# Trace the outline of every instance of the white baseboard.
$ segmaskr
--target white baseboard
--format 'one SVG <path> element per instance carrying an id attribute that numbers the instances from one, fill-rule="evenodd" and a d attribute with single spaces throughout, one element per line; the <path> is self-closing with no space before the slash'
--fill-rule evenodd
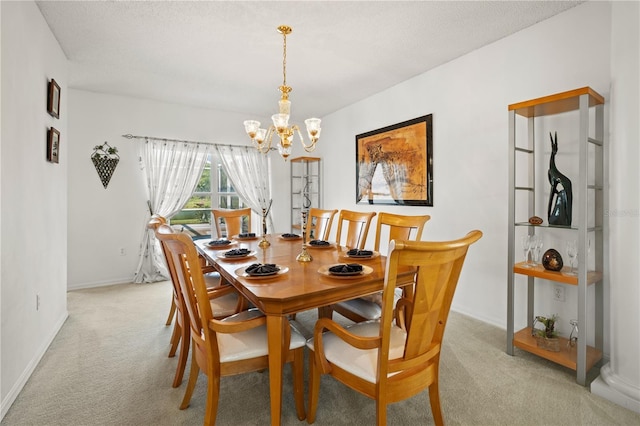
<path id="1" fill-rule="evenodd" d="M 463 315 L 482 322 L 492 325 L 501 329 L 506 330 L 505 324 L 496 322 L 493 318 L 488 317 L 479 315 L 475 312 L 471 312 L 465 309 L 461 309 L 458 307 L 451 306 L 450 311 L 452 311 Z"/>
<path id="2" fill-rule="evenodd" d="M 640 413 L 640 389 L 629 384 L 620 379 L 610 368 L 610 364 L 606 364 L 601 369 L 601 374 L 591 384 L 591 392 L 614 403 L 637 413 Z"/>
<path id="3" fill-rule="evenodd" d="M 0 420 L 2 420 L 35 370 L 50 345 L 62 327 L 68 316 L 68 312 L 65 311 L 54 327 L 52 333 L 44 341 L 24 370 L 1 403 L 1 411 Z"/>
<path id="4" fill-rule="evenodd" d="M 68 284 L 67 289 L 68 291 L 75 290 L 93 288 L 106 286 L 113 285 L 125 284 L 129 284 L 133 282 L 133 277 L 125 277 L 127 278 L 122 278 L 114 280 L 102 281 L 72 284 Z"/>

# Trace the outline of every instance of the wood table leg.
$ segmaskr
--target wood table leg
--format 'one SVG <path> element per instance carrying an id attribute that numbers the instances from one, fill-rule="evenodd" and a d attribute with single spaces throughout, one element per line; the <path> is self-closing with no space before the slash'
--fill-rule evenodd
<path id="1" fill-rule="evenodd" d="M 332 315 L 333 311 L 330 305 L 328 306 L 324 306 L 317 309 L 319 318 L 325 318 L 332 319 Z"/>
<path id="2" fill-rule="evenodd" d="M 268 343 L 269 359 L 270 400 L 271 410 L 271 426 L 280 425 L 281 421 L 282 387 L 283 358 L 285 353 L 284 342 L 284 327 L 286 321 L 284 317 L 275 315 L 267 315 L 267 322 Z"/>

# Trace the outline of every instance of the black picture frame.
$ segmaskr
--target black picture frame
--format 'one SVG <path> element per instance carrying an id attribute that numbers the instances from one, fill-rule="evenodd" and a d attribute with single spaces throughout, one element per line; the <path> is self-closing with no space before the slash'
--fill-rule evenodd
<path id="1" fill-rule="evenodd" d="M 54 163 L 59 163 L 60 151 L 60 133 L 56 128 L 51 127 L 48 131 L 47 136 L 47 161 Z"/>
<path id="2" fill-rule="evenodd" d="M 418 206 L 433 206 L 433 118 L 430 114 L 357 135 L 356 136 L 356 204 L 372 204 Z"/>
<path id="3" fill-rule="evenodd" d="M 60 110 L 60 99 L 61 91 L 60 87 L 54 79 L 51 79 L 48 85 L 48 95 L 47 110 L 50 115 L 56 118 L 59 118 Z"/>

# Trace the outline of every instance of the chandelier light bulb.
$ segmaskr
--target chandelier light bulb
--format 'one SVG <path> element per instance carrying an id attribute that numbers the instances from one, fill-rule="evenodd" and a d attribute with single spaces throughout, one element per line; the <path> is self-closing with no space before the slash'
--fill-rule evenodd
<path id="1" fill-rule="evenodd" d="M 260 122 L 253 120 L 248 120 L 244 121 L 245 130 L 252 140 L 253 139 L 254 139 L 259 128 L 260 124 Z"/>
<path id="2" fill-rule="evenodd" d="M 320 127 L 321 119 L 315 118 L 310 118 L 305 120 L 305 123 L 309 137 L 313 140 L 317 140 L 319 138 L 321 129 Z"/>
<path id="3" fill-rule="evenodd" d="M 259 128 L 256 132 L 255 139 L 258 144 L 259 145 L 263 143 L 265 139 L 267 133 L 267 129 L 261 128 Z"/>
<path id="4" fill-rule="evenodd" d="M 272 117 L 273 124 L 275 127 L 278 133 L 281 134 L 285 132 L 288 127 L 288 125 L 289 115 L 285 114 L 274 114 Z"/>

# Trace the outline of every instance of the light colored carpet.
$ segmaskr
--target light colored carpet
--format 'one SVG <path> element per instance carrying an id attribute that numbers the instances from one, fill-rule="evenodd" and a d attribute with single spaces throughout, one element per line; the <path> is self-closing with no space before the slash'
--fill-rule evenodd
<path id="1" fill-rule="evenodd" d="M 174 390 L 171 386 L 177 360 L 167 356 L 172 328 L 164 325 L 170 302 L 171 286 L 169 282 L 151 284 L 132 284 L 68 292 L 69 318 L 1 423 L 7 425 L 199 425 L 203 422 L 207 378 L 201 375 L 189 409 L 178 410 L 188 378 L 188 366 L 183 384 Z M 506 331 L 452 312 L 446 333 L 441 359 L 440 390 L 445 422 L 450 425 L 640 425 L 639 415 L 591 394 L 587 388 L 577 385 L 572 371 L 521 351 L 512 357 L 505 353 Z M 219 425 L 265 425 L 269 423 L 269 387 L 267 371 L 222 378 L 218 421 Z M 347 388 L 328 377 L 323 377 L 316 425 L 369 425 L 375 423 L 375 405 L 373 401 Z M 389 425 L 433 424 L 426 391 L 414 398 L 388 406 Z M 297 420 L 292 395 L 291 371 L 287 366 L 284 378 L 282 420 L 283 425 L 307 424 Z M 302 329 L 311 330 L 317 313 L 309 311 L 298 315 L 297 322 Z"/>

